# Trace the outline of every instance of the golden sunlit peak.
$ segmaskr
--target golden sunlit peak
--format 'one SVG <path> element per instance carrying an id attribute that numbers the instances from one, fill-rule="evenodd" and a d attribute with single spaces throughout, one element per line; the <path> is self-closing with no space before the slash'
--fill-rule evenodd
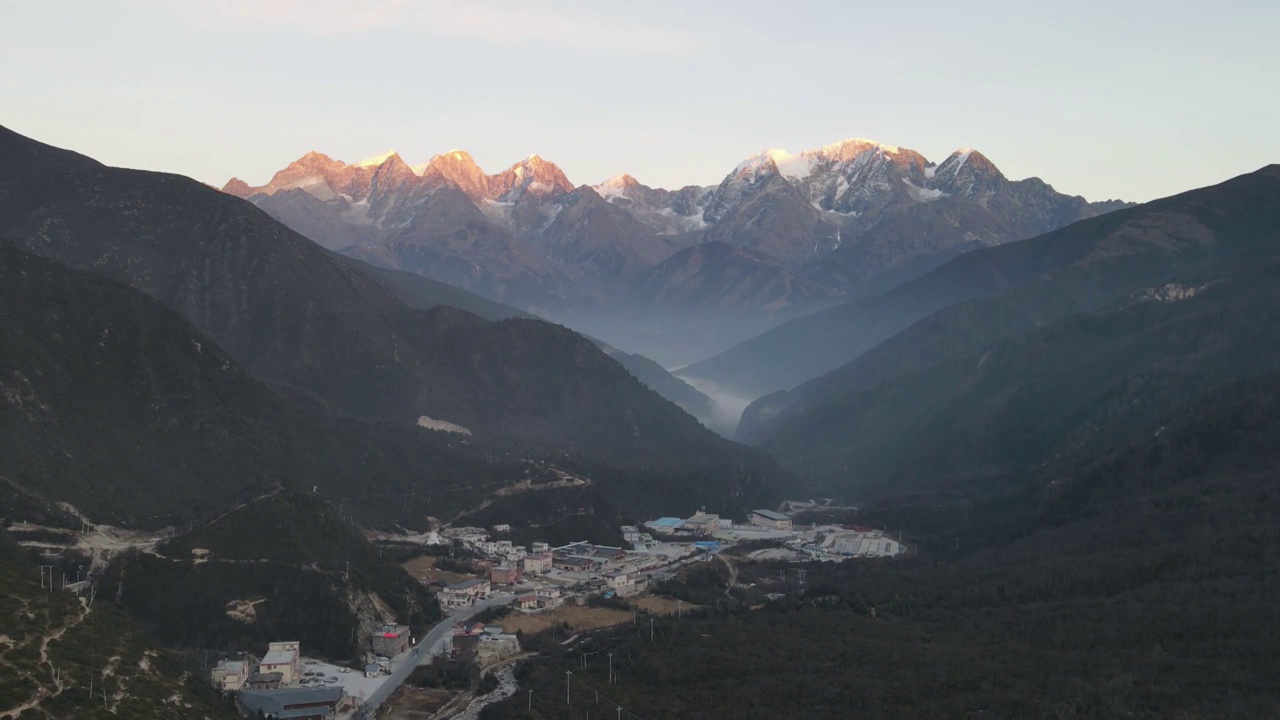
<path id="1" fill-rule="evenodd" d="M 379 155 L 363 159 L 355 164 L 356 167 L 376 167 L 382 165 L 385 161 L 398 154 L 393 150 L 389 150 L 384 153 Z"/>

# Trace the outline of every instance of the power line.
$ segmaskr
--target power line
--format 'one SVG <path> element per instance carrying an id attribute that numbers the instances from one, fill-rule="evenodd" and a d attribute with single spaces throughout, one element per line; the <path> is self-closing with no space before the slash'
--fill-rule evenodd
<path id="1" fill-rule="evenodd" d="M 566 671 L 566 705 L 570 706 L 570 680 L 575 681 L 588 691 L 595 694 L 598 701 L 615 708 L 618 719 L 625 717 L 636 720 L 643 720 L 643 718 L 635 713 L 626 709 L 619 703 L 604 696 L 594 687 L 570 671 Z"/>

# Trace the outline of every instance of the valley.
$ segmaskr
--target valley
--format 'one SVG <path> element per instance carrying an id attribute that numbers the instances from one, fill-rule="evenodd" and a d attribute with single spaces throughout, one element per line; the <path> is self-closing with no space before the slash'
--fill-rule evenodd
<path id="1" fill-rule="evenodd" d="M 0 127 L 0 720 L 543 720 L 1280 718 L 1280 185 L 1274 46 L 1280 11 L 1254 2 L 1219 13 L 1200 8 L 927 3 L 913 8 L 839 4 L 407 2 L 13 5 L 3 8 L 6 111 Z"/>

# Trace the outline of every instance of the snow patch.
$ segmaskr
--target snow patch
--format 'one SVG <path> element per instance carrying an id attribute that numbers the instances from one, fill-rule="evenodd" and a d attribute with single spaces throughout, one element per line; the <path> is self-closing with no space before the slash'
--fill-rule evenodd
<path id="1" fill-rule="evenodd" d="M 629 176 L 625 174 L 620 174 L 614 176 L 595 186 L 592 188 L 604 199 L 610 201 L 622 197 L 626 197 L 625 191 L 628 184 Z"/>
<path id="2" fill-rule="evenodd" d="M 909 194 L 916 200 L 920 202 L 927 202 L 938 199 L 946 195 L 943 191 L 936 189 L 923 188 L 916 185 L 905 178 L 902 178 L 902 182 L 907 185 Z"/>
<path id="3" fill-rule="evenodd" d="M 424 415 L 419 417 L 417 421 L 417 426 L 423 428 L 431 430 L 455 433 L 461 434 L 469 436 L 472 434 L 470 430 L 462 426 L 446 421 L 434 419 Z"/>
<path id="4" fill-rule="evenodd" d="M 799 180 L 809 177 L 812 172 L 815 158 L 812 153 L 803 153 L 796 155 L 791 154 L 783 150 L 774 149 L 768 151 L 779 171 L 784 176 L 791 180 Z"/>
<path id="5" fill-rule="evenodd" d="M 768 169 L 771 161 L 779 173 L 790 180 L 800 180 L 808 177 L 812 172 L 816 157 L 813 151 L 806 151 L 798 154 L 794 154 L 782 149 L 772 148 L 763 151 L 744 160 L 735 169 L 735 174 L 749 173 L 754 176 Z"/>
<path id="6" fill-rule="evenodd" d="M 370 224 L 371 222 L 368 216 L 369 204 L 369 199 L 365 199 L 352 203 L 341 214 L 342 219 L 353 224 Z"/>
<path id="7" fill-rule="evenodd" d="M 1171 283 L 1159 288 L 1151 288 L 1142 293 L 1145 298 L 1161 302 L 1175 302 L 1192 298 L 1208 287 L 1208 283 L 1197 286 L 1187 286 L 1175 283 Z"/>

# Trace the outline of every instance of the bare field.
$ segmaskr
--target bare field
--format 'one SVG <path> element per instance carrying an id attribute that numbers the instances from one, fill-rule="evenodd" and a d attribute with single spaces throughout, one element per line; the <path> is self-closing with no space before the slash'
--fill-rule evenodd
<path id="1" fill-rule="evenodd" d="M 513 613 L 503 618 L 501 623 L 505 631 L 514 633 L 518 630 L 526 634 L 535 634 L 549 629 L 554 625 L 567 622 L 573 631 L 592 630 L 632 622 L 634 617 L 631 612 L 609 608 L 600 608 L 569 606 L 563 606 L 549 612 L 533 615 Z"/>
<path id="2" fill-rule="evenodd" d="M 470 576 L 434 568 L 437 558 L 433 556 L 421 556 L 405 562 L 401 565 L 411 576 L 420 581 L 430 582 L 435 580 L 439 580 L 446 583 L 456 583 L 470 578 Z"/>
<path id="3" fill-rule="evenodd" d="M 398 689 L 389 700 L 388 704 L 392 709 L 387 716 L 387 720 L 420 720 L 424 717 L 428 717 L 445 706 L 457 693 L 453 691 L 441 689 L 420 688 L 406 684 Z"/>
<path id="4" fill-rule="evenodd" d="M 650 613 L 660 615 L 676 615 L 681 606 L 685 612 L 699 607 L 685 601 L 682 605 L 676 600 L 671 598 L 655 596 L 645 596 L 628 600 L 633 606 Z"/>

